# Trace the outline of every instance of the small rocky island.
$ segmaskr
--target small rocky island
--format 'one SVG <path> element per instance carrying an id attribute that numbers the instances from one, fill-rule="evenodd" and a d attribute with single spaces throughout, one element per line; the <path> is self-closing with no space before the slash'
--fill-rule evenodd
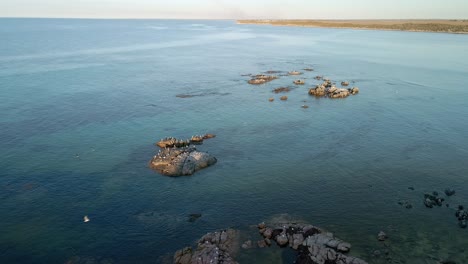
<path id="1" fill-rule="evenodd" d="M 273 242 L 278 250 L 288 247 L 294 250 L 297 254 L 295 263 L 300 264 L 367 264 L 367 262 L 361 259 L 347 255 L 351 248 L 351 244 L 336 238 L 333 234 L 315 226 L 307 224 L 302 224 L 291 222 L 276 221 L 269 224 L 261 223 L 256 226 L 262 238 L 256 244 L 260 248 L 273 246 Z M 173 260 L 175 264 L 235 264 L 239 263 L 234 259 L 239 250 L 247 250 L 255 246 L 251 240 L 244 242 L 240 247 L 240 232 L 232 229 L 227 229 L 204 235 L 197 243 L 196 248 L 187 247 L 176 252 Z"/>
<path id="2" fill-rule="evenodd" d="M 314 88 L 309 89 L 309 94 L 312 95 L 319 97 L 341 98 L 343 98 L 359 93 L 359 89 L 358 87 L 354 87 L 349 89 L 341 88 L 337 88 L 331 81 L 331 80 L 326 79 L 323 83 L 318 85 Z M 347 86 L 350 84 L 347 82 L 342 82 L 342 86 Z"/>
<path id="3" fill-rule="evenodd" d="M 149 163 L 150 168 L 151 168 L 166 176 L 178 176 L 191 175 L 196 172 L 209 166 L 214 165 L 217 161 L 217 159 L 209 153 L 199 151 L 192 145 L 198 145 L 203 143 L 203 140 L 215 137 L 213 134 L 207 134 L 203 136 L 192 136 L 190 139 L 186 140 L 177 139 L 172 137 L 162 139 L 155 144 L 161 148 L 156 156 L 154 156 Z"/>

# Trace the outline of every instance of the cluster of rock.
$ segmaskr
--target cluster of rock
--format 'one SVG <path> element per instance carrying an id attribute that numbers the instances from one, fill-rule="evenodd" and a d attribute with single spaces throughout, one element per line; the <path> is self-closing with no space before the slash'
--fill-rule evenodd
<path id="1" fill-rule="evenodd" d="M 238 264 L 233 258 L 239 247 L 239 232 L 232 229 L 228 229 L 217 232 L 209 233 L 205 235 L 198 241 L 195 250 L 191 247 L 187 247 L 176 252 L 174 256 L 174 263 L 177 264 L 228 264 Z"/>
<path id="2" fill-rule="evenodd" d="M 203 136 L 192 136 L 191 139 L 186 140 L 182 140 L 171 137 L 162 139 L 155 144 L 161 148 L 158 153 L 158 154 L 153 157 L 149 163 L 150 168 L 151 168 L 166 176 L 174 176 L 191 175 L 197 171 L 217 163 L 217 159 L 209 153 L 197 151 L 195 147 L 190 144 L 202 144 L 204 139 L 212 138 L 216 136 L 212 134 L 207 134 Z"/>
<path id="3" fill-rule="evenodd" d="M 368 264 L 365 261 L 345 254 L 350 251 L 351 245 L 337 238 L 332 234 L 312 225 L 293 223 L 286 223 L 269 226 L 262 222 L 258 227 L 260 233 L 263 237 L 266 245 L 271 245 L 272 241 L 281 247 L 289 247 L 297 251 L 298 255 L 295 263 L 302 264 L 308 263 L 315 264 Z"/>
<path id="4" fill-rule="evenodd" d="M 466 228 L 467 227 L 468 213 L 464 208 L 462 205 L 459 205 L 455 215 L 457 218 L 459 222 L 459 226 L 462 228 Z"/>
<path id="5" fill-rule="evenodd" d="M 269 82 L 278 78 L 278 77 L 274 75 L 269 75 L 259 74 L 252 77 L 255 77 L 251 79 L 247 82 L 250 84 L 257 85 L 263 84 Z"/>
<path id="6" fill-rule="evenodd" d="M 444 198 L 440 197 L 439 196 L 438 192 L 435 191 L 431 194 L 424 194 L 424 205 L 429 208 L 433 208 L 435 206 L 442 206 L 442 205 L 445 200 Z M 456 209 L 455 217 L 457 218 L 459 226 L 462 228 L 467 228 L 468 224 L 468 211 L 466 211 L 462 205 L 459 205 L 457 211 Z M 452 188 L 447 188 L 444 192 L 448 197 L 452 196 L 456 193 L 455 190 L 451 189 Z M 449 207 L 449 204 L 446 204 L 447 207 Z"/>
<path id="7" fill-rule="evenodd" d="M 341 88 L 337 88 L 331 81 L 331 80 L 326 79 L 323 83 L 318 85 L 314 88 L 309 89 L 309 94 L 312 95 L 319 97 L 341 98 L 343 98 L 359 93 L 359 89 L 358 87 L 354 87 L 349 89 Z M 348 82 L 343 82 L 346 83 Z"/>
<path id="8" fill-rule="evenodd" d="M 435 191 L 431 194 L 424 194 L 424 205 L 429 208 L 433 208 L 435 206 L 442 206 L 442 205 L 445 200 L 444 198 L 438 196 L 438 192 Z"/>

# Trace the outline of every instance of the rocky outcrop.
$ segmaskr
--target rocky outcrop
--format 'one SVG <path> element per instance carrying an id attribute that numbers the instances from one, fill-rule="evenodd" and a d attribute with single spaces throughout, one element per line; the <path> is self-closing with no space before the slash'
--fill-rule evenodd
<path id="1" fill-rule="evenodd" d="M 299 80 L 295 80 L 292 82 L 296 85 L 304 85 L 305 83 L 305 81 L 303 80 L 297 79 Z"/>
<path id="2" fill-rule="evenodd" d="M 238 263 L 233 259 L 239 247 L 239 232 L 232 229 L 228 229 L 220 231 L 206 234 L 197 242 L 197 248 L 187 247 L 178 251 L 174 254 L 174 264 L 236 264 Z"/>
<path id="3" fill-rule="evenodd" d="M 351 245 L 348 243 L 337 238 L 332 234 L 312 225 L 293 223 L 276 223 L 270 226 L 263 223 L 258 225 L 260 234 L 264 237 L 265 241 L 275 241 L 279 247 L 289 247 L 299 252 L 295 263 L 308 264 L 368 264 L 365 261 L 345 254 L 350 251 Z"/>
<path id="4" fill-rule="evenodd" d="M 269 82 L 278 78 L 277 76 L 273 75 L 268 75 L 258 74 L 260 75 L 255 75 L 254 78 L 251 79 L 247 82 L 250 84 L 256 85 L 263 84 Z"/>
<path id="5" fill-rule="evenodd" d="M 288 97 L 286 96 L 282 96 L 281 95 L 280 100 L 284 101 L 288 99 Z"/>
<path id="6" fill-rule="evenodd" d="M 343 86 L 349 86 L 349 82 L 347 81 L 342 81 L 341 84 Z"/>
<path id="7" fill-rule="evenodd" d="M 349 96 L 350 95 L 354 95 L 360 92 L 358 87 L 354 87 L 350 89 L 338 88 L 329 80 L 325 79 L 323 83 L 318 85 L 314 88 L 309 89 L 309 95 L 311 95 L 319 97 L 340 98 L 344 98 Z"/>
<path id="8" fill-rule="evenodd" d="M 305 68 L 302 70 L 306 71 L 310 71 L 308 72 L 313 71 L 314 71 L 313 68 Z"/>
<path id="9" fill-rule="evenodd" d="M 197 171 L 212 165 L 216 163 L 217 159 L 213 156 L 205 152 L 201 152 L 196 150 L 196 148 L 192 146 L 182 147 L 165 148 L 160 150 L 159 153 L 152 158 L 149 164 L 151 168 L 166 176 L 176 176 L 191 175 Z"/>

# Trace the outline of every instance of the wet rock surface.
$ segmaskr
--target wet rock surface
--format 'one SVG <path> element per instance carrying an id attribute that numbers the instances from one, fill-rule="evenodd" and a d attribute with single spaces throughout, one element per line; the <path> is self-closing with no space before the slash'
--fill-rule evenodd
<path id="1" fill-rule="evenodd" d="M 195 248 L 187 247 L 178 251 L 174 255 L 174 263 L 177 264 L 229 264 L 238 264 L 233 258 L 236 254 L 239 247 L 239 232 L 232 229 L 228 229 L 210 233 L 205 235 L 197 242 L 197 246 Z M 249 244 L 251 246 L 251 240 Z"/>
<path id="2" fill-rule="evenodd" d="M 274 223 L 269 225 L 262 223 L 258 225 L 259 232 L 263 236 L 265 240 L 276 242 L 279 247 L 289 247 L 297 251 L 297 258 L 295 263 L 303 264 L 307 263 L 314 264 L 367 264 L 367 262 L 361 259 L 346 255 L 345 253 L 349 252 L 351 248 L 350 244 L 335 237 L 333 234 L 312 225 L 287 222 L 289 223 Z"/>
<path id="3" fill-rule="evenodd" d="M 209 153 L 197 151 L 195 147 L 191 146 L 178 148 L 179 147 L 169 148 L 165 148 L 159 151 L 159 153 L 152 158 L 149 165 L 151 168 L 166 176 L 176 176 L 191 175 L 197 171 L 207 167 L 213 165 L 217 162 L 217 159 Z"/>

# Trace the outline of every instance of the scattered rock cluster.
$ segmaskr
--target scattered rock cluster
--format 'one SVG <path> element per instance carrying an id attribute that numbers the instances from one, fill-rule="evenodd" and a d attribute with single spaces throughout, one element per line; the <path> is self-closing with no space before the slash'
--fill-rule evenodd
<path id="1" fill-rule="evenodd" d="M 345 254 L 350 251 L 351 245 L 348 243 L 334 237 L 332 233 L 328 233 L 321 229 L 312 225 L 292 223 L 287 223 L 268 226 L 264 223 L 260 223 L 258 227 L 260 233 L 264 238 L 265 244 L 269 245 L 274 242 L 281 247 L 289 247 L 297 251 L 298 255 L 295 263 L 302 264 L 308 263 L 319 264 L 368 264 L 365 261 Z"/>
<path id="2" fill-rule="evenodd" d="M 324 97 L 324 96 L 332 98 L 343 98 L 359 93 L 359 88 L 355 87 L 348 89 L 341 88 L 337 88 L 330 80 L 326 79 L 323 83 L 318 85 L 314 88 L 309 89 L 309 94 L 312 95 L 319 97 Z"/>
<path id="3" fill-rule="evenodd" d="M 176 252 L 174 256 L 174 263 L 179 264 L 238 264 L 233 258 L 239 247 L 239 232 L 232 229 L 228 229 L 220 231 L 206 234 L 197 242 L 197 246 L 194 250 L 192 247 L 187 247 Z"/>
<path id="4" fill-rule="evenodd" d="M 212 134 L 207 134 L 203 136 L 193 136 L 188 140 L 181 140 L 171 137 L 162 139 L 155 144 L 161 148 L 158 153 L 158 154 L 153 157 L 149 163 L 150 168 L 151 168 L 166 176 L 174 176 L 191 175 L 197 171 L 217 163 L 217 159 L 209 153 L 197 151 L 195 147 L 191 146 L 191 144 L 202 144 L 204 139 L 212 138 L 216 136 Z"/>
<path id="5" fill-rule="evenodd" d="M 438 197 L 438 192 L 435 192 L 435 191 L 431 194 L 424 194 L 424 205 L 429 208 L 433 208 L 433 206 L 442 206 L 442 204 L 445 200 L 444 198 Z"/>
<path id="6" fill-rule="evenodd" d="M 445 200 L 444 198 L 440 197 L 439 196 L 438 192 L 435 191 L 431 194 L 424 194 L 424 205 L 429 208 L 433 208 L 435 206 L 442 206 L 442 205 Z M 459 205 L 457 211 L 456 209 L 455 217 L 457 218 L 459 226 L 462 228 L 466 228 L 468 225 L 468 211 L 466 211 L 462 205 Z M 448 188 L 443 192 L 449 197 L 452 196 L 456 193 L 454 189 Z M 447 207 L 449 207 L 449 204 L 446 204 Z"/>

